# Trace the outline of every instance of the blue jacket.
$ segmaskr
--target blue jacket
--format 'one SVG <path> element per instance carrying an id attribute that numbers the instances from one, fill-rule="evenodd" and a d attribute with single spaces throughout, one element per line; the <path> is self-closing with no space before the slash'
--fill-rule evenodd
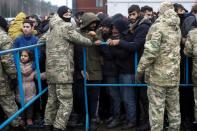
<path id="1" fill-rule="evenodd" d="M 38 37 L 34 36 L 35 35 L 26 36 L 22 35 L 22 36 L 17 37 L 14 42 L 14 48 L 18 48 L 32 45 L 37 44 L 38 40 Z M 32 65 L 32 69 L 35 69 L 35 60 L 34 63 Z M 38 49 L 38 54 L 39 56 L 38 56 L 40 60 L 40 49 L 39 51 Z M 14 60 L 16 64 L 16 56 L 14 53 Z M 32 50 L 33 52 L 33 49 L 29 49 Z"/>

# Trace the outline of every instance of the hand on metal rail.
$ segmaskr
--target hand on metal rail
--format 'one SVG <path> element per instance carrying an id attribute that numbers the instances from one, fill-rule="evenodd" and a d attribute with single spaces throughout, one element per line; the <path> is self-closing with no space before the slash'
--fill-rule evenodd
<path id="1" fill-rule="evenodd" d="M 82 69 L 81 73 L 83 77 L 84 78 L 85 78 L 85 74 L 83 70 Z M 89 80 L 89 75 L 86 71 L 86 79 Z"/>
<path id="2" fill-rule="evenodd" d="M 135 83 L 140 84 L 141 84 L 143 79 L 143 74 L 145 73 L 141 72 L 137 72 L 135 76 Z"/>

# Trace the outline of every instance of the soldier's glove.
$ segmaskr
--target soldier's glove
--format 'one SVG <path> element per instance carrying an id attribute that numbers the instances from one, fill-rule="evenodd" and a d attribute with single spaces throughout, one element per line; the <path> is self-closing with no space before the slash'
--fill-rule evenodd
<path id="1" fill-rule="evenodd" d="M 135 83 L 140 84 L 142 83 L 143 77 L 143 72 L 137 72 L 135 76 Z"/>
<path id="2" fill-rule="evenodd" d="M 12 91 L 16 90 L 18 83 L 17 78 L 13 79 L 9 79 L 9 82 L 11 90 L 14 90 Z"/>

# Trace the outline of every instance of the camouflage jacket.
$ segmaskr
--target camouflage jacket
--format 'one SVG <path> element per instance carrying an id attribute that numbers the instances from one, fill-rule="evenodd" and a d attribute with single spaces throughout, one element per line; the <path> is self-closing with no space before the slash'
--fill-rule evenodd
<path id="1" fill-rule="evenodd" d="M 10 84 L 8 81 L 8 77 L 12 79 L 15 79 L 16 77 L 16 70 L 15 65 L 14 63 L 12 54 L 8 53 L 10 54 L 2 55 L 1 54 L 0 61 L 1 61 L 0 66 L 0 95 L 5 95 L 9 93 L 10 93 L 10 88 L 9 84 Z M 11 49 L 13 45 L 12 41 L 10 37 L 9 38 L 7 34 L 0 26 L 0 51 L 2 51 L 6 50 Z"/>
<path id="2" fill-rule="evenodd" d="M 196 36 L 197 32 L 197 28 L 195 28 L 189 32 L 187 38 L 185 45 L 184 51 L 185 55 L 189 56 L 190 57 L 194 57 L 192 58 L 197 59 L 197 37 Z"/>
<path id="3" fill-rule="evenodd" d="M 50 32 L 48 36 L 47 35 L 46 52 L 46 69 L 47 79 L 48 83 L 72 83 L 73 81 L 74 64 L 73 57 L 74 47 L 73 49 L 73 44 L 92 45 L 92 41 L 89 39 L 83 36 L 75 30 L 71 23 L 65 22 L 56 14 L 51 18 L 50 23 Z"/>
<path id="4" fill-rule="evenodd" d="M 160 16 L 152 26 L 149 31 L 146 40 L 144 52 L 142 57 L 140 60 L 137 71 L 141 73 L 145 71 L 146 81 L 148 84 L 152 84 L 162 86 L 175 86 L 179 85 L 180 77 L 180 48 L 181 34 L 179 26 L 180 21 L 178 16 L 177 15 L 174 11 L 170 9 Z"/>
<path id="5" fill-rule="evenodd" d="M 197 83 L 197 38 L 196 36 L 197 32 L 197 28 L 194 28 L 194 29 L 190 31 L 187 37 L 186 44 L 185 42 L 184 54 L 190 57 L 192 57 L 193 61 L 193 65 L 192 74 L 193 84 L 197 84 L 196 81 Z"/>

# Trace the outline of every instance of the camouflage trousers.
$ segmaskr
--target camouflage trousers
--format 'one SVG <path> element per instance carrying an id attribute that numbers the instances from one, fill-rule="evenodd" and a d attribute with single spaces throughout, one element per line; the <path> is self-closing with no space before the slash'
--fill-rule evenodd
<path id="1" fill-rule="evenodd" d="M 168 114 L 169 126 L 169 127 L 168 131 L 179 131 L 180 129 L 181 117 L 180 112 L 179 95 L 179 91 L 178 87 L 164 87 L 152 85 L 150 85 L 148 86 L 148 90 L 149 108 L 149 118 L 151 127 L 151 131 L 161 131 L 163 130 L 164 114 L 164 110 L 166 109 Z"/>
<path id="2" fill-rule="evenodd" d="M 73 100 L 72 88 L 72 84 L 49 84 L 48 87 L 48 99 L 45 111 L 45 125 L 53 125 L 53 127 L 64 130 L 66 127 L 66 125 L 70 116 L 71 110 L 72 110 Z"/>
<path id="3" fill-rule="evenodd" d="M 8 117 L 12 116 L 14 113 L 18 111 L 18 108 L 16 103 L 15 100 L 14 94 L 9 92 L 10 93 L 8 93 L 5 95 L 0 95 L 0 104 L 3 110 L 6 114 Z M 21 119 L 17 118 L 11 122 L 11 125 L 14 127 L 19 126 L 20 122 L 20 120 Z"/>
<path id="4" fill-rule="evenodd" d="M 195 121 L 196 123 L 197 121 L 197 86 L 194 86 L 193 88 L 194 96 L 194 100 L 195 104 L 194 109 L 194 113 L 195 117 L 194 115 Z"/>

